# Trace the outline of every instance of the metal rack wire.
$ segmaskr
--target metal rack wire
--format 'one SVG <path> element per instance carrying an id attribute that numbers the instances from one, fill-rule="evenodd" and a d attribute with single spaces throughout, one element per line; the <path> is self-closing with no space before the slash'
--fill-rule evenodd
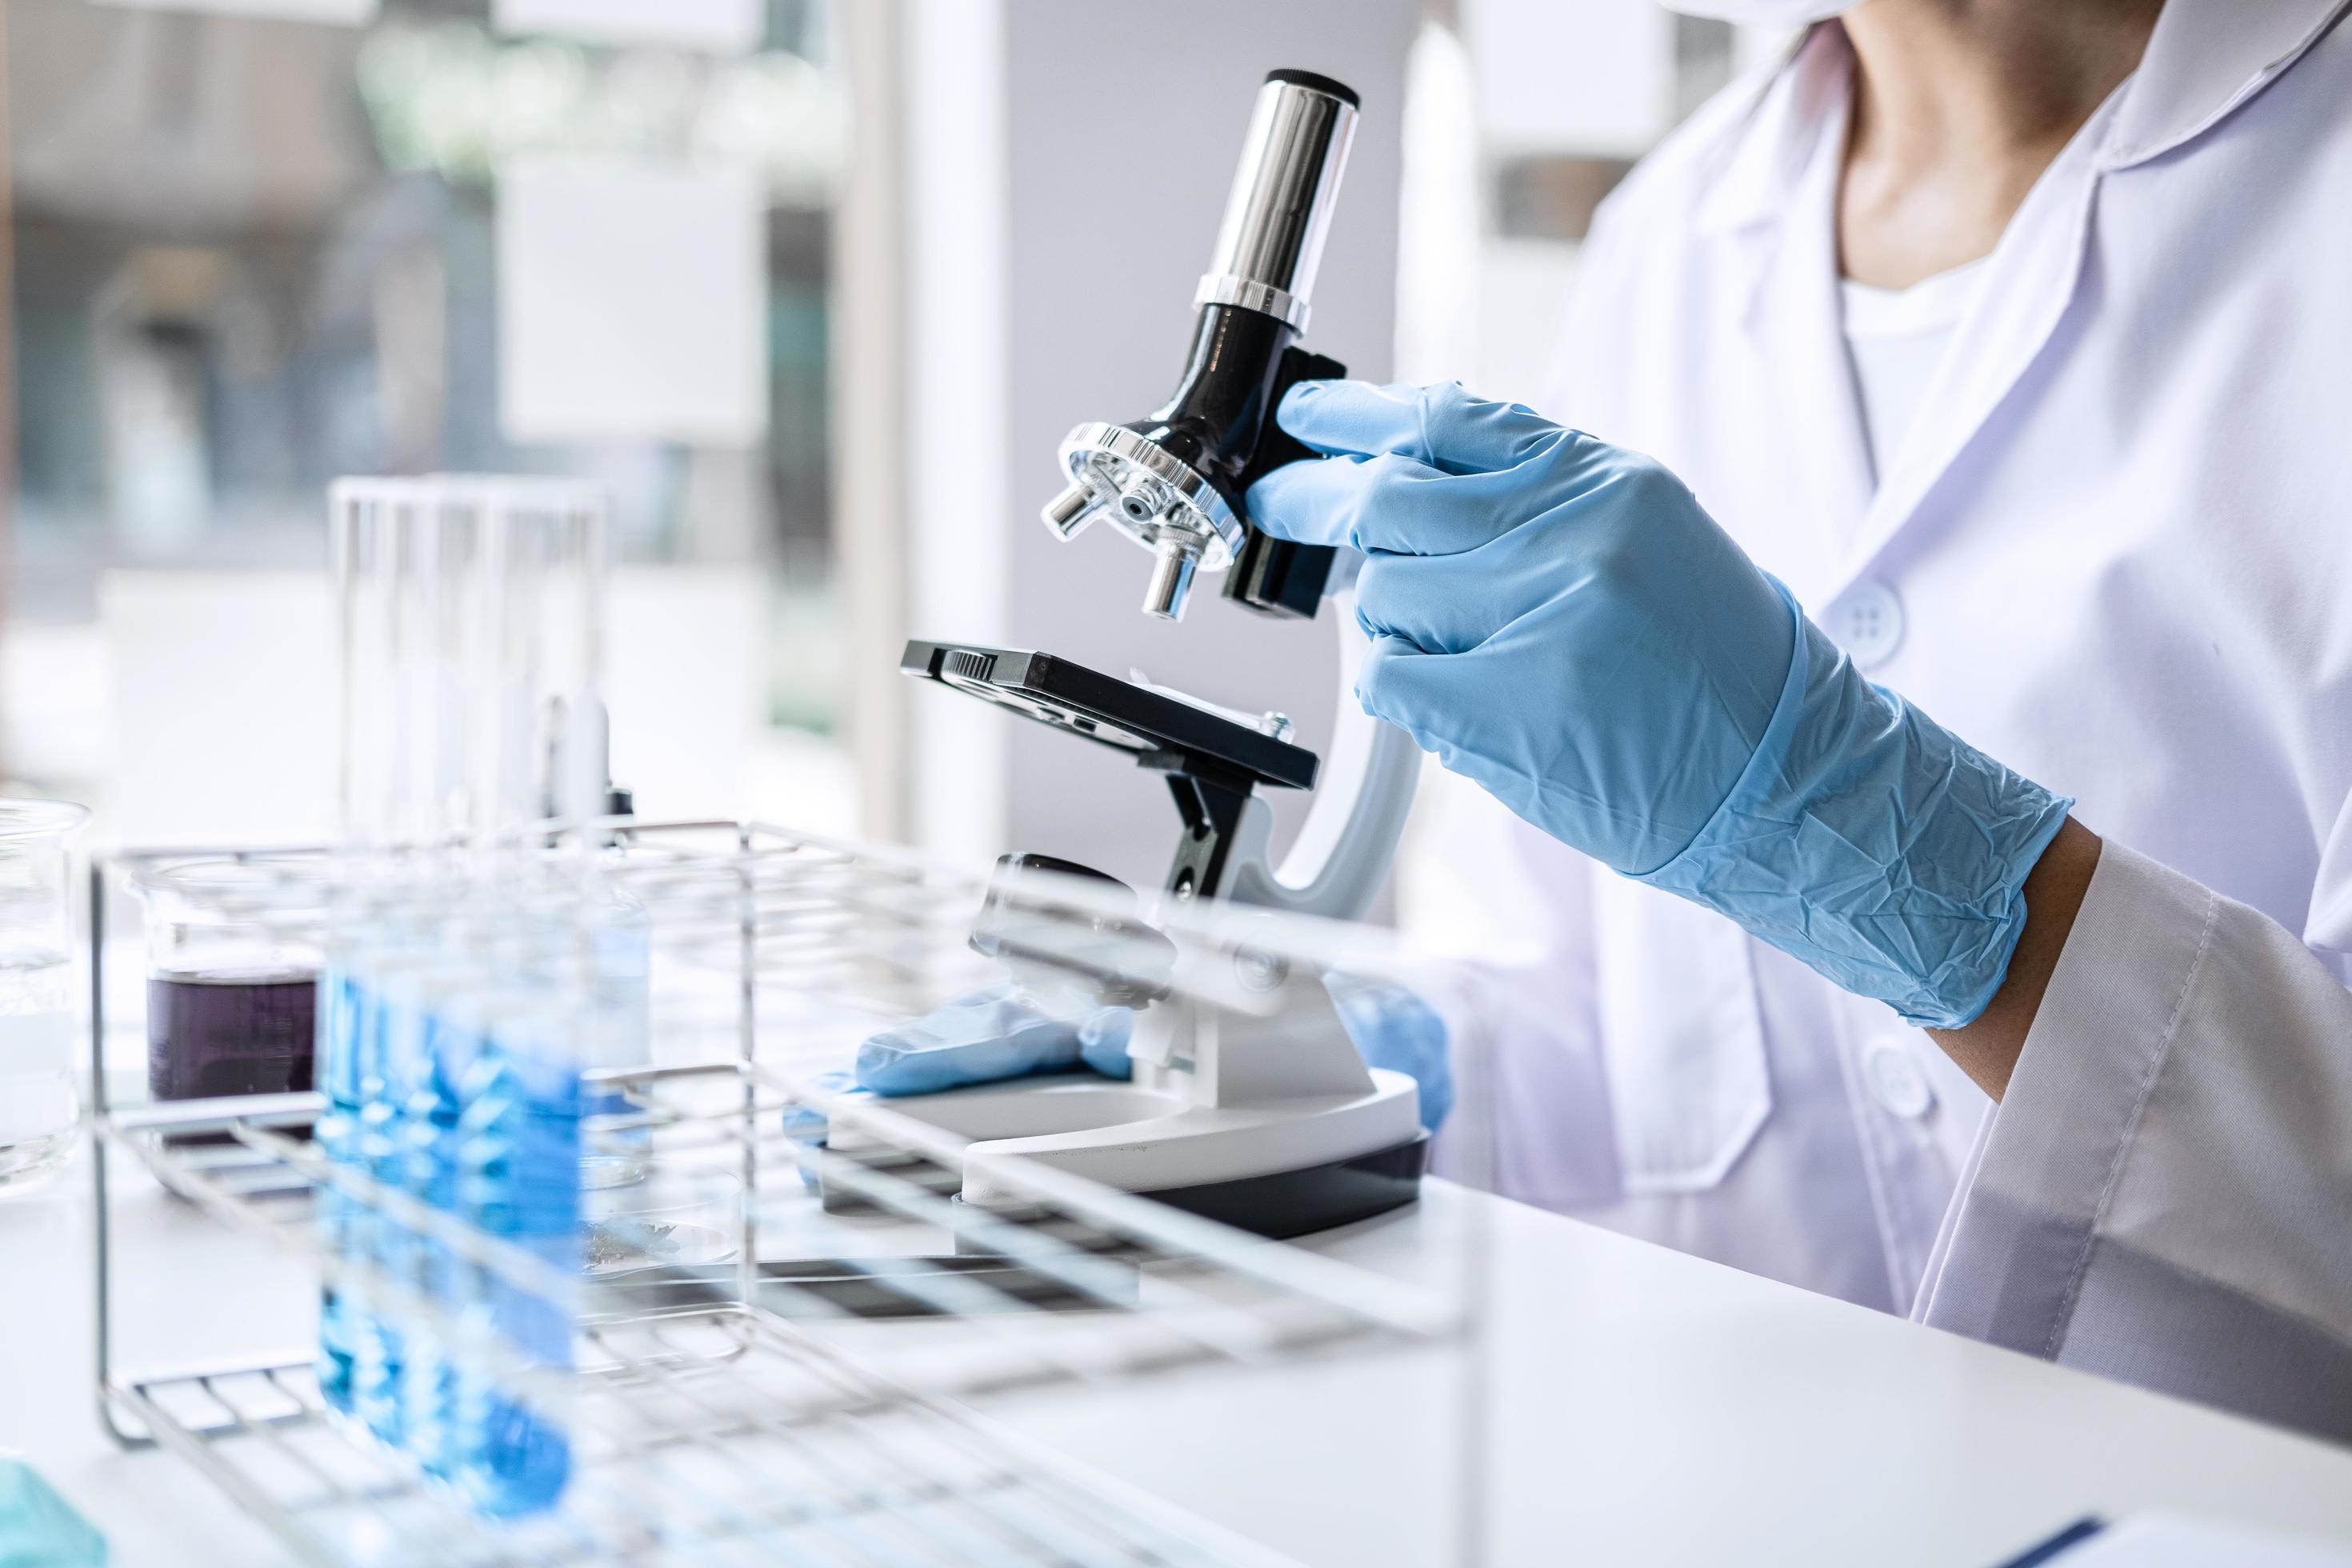
<path id="1" fill-rule="evenodd" d="M 615 881 L 649 913 L 663 1064 L 590 1075 L 630 1107 L 603 1127 L 661 1169 L 701 1176 L 724 1196 L 689 1229 L 701 1245 L 667 1252 L 629 1228 L 601 1268 L 562 1267 L 323 1154 L 302 1132 L 325 1106 L 315 1094 L 119 1107 L 107 1100 L 103 973 L 110 880 L 147 858 L 125 857 L 92 868 L 92 944 L 98 1381 L 110 1425 L 126 1446 L 161 1445 L 198 1468 L 307 1562 L 324 1563 L 1190 1563 L 1271 1561 L 1262 1551 L 1013 1436 L 968 1406 L 1008 1393 L 1099 1391 L 1206 1369 L 1255 1373 L 1313 1360 L 1467 1342 L 1476 1303 L 1388 1279 L 1043 1167 L 1005 1173 L 1021 1202 L 983 1208 L 959 1201 L 957 1141 L 827 1077 L 849 1043 L 963 990 L 994 968 L 964 942 L 982 884 L 906 857 L 738 823 L 590 825 Z M 552 1510 L 495 1524 L 323 1398 L 312 1367 L 295 1360 L 125 1373 L 113 1347 L 109 1153 L 130 1158 L 218 1221 L 266 1238 L 344 1297 L 560 1422 L 570 1442 L 572 1478 Z M 1133 912 L 1100 890 L 1047 881 L 1001 910 L 998 933 L 1030 959 L 1102 974 L 1151 963 L 1156 983 L 1217 1014 L 1276 1009 L 1359 935 L 1208 910 L 1165 916 L 1181 957 L 1139 940 Z M 531 1364 L 413 1275 L 321 1235 L 326 1204 L 368 1215 L 506 1288 L 560 1303 L 577 1333 L 570 1368 Z M 854 1127 L 853 1153 L 821 1140 Z"/>

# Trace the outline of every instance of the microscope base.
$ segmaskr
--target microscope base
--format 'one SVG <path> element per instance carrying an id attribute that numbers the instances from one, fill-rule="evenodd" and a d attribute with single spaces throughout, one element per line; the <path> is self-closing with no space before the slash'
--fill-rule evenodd
<path id="1" fill-rule="evenodd" d="M 1420 1178 L 1425 1171 L 1430 1136 L 1418 1131 L 1410 1141 L 1357 1157 L 1308 1168 L 1141 1194 L 1171 1206 L 1271 1239 L 1281 1240 L 1318 1233 L 1393 1211 L 1417 1200 Z"/>
<path id="2" fill-rule="evenodd" d="M 1206 1107 L 1127 1083 L 1085 1075 L 1031 1079 L 893 1100 L 891 1110 L 969 1139 L 962 1160 L 962 1201 L 984 1206 L 1024 1207 L 1029 1200 L 1016 1179 L 1002 1180 L 992 1168 L 1006 1161 L 1047 1165 L 1270 1237 L 1296 1236 L 1374 1215 L 1412 1201 L 1425 1158 L 1428 1138 L 1418 1123 L 1418 1089 L 1407 1076 L 1374 1068 L 1369 1093 L 1306 1097 L 1232 1107 Z M 836 1133 L 835 1152 L 855 1153 L 855 1143 Z"/>

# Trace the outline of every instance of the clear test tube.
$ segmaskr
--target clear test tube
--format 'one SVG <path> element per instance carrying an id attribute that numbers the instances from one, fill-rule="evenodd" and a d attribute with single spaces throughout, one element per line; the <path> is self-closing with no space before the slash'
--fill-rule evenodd
<path id="1" fill-rule="evenodd" d="M 348 850 L 388 838 L 396 745 L 391 675 L 394 648 L 392 602 L 396 579 L 392 553 L 396 530 L 389 516 L 389 500 L 372 481 L 342 479 L 330 489 L 330 545 L 336 606 L 338 679 L 339 839 Z"/>
<path id="2" fill-rule="evenodd" d="M 582 485 L 494 479 L 475 482 L 483 522 L 487 630 L 476 651 L 480 666 L 474 792 L 491 837 L 503 837 L 522 825 L 551 818 L 579 820 L 604 815 L 608 793 L 605 721 L 601 689 L 604 637 L 604 593 L 609 542 L 602 494 Z"/>
<path id="3" fill-rule="evenodd" d="M 544 817 L 601 816 L 606 789 L 601 677 L 608 530 L 604 495 L 594 487 L 567 480 L 481 476 L 435 476 L 420 479 L 339 480 L 330 500 L 341 634 L 342 832 L 345 847 L 371 853 L 481 853 L 515 840 Z"/>

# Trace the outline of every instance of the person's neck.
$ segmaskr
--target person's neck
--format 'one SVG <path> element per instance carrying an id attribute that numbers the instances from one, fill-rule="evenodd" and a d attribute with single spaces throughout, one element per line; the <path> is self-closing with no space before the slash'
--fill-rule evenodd
<path id="1" fill-rule="evenodd" d="M 1839 255 L 1845 277 L 1880 288 L 1899 288 L 1988 254 L 2034 182 L 2095 109 L 2137 65 L 2163 0 L 1866 0 L 1841 18 L 1856 60 L 1853 104 L 1838 209 Z"/>

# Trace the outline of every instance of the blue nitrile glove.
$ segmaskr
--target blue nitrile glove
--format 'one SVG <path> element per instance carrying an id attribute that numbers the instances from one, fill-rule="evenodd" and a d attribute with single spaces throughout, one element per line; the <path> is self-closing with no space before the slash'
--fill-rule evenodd
<path id="1" fill-rule="evenodd" d="M 1098 1008 L 1077 1019 L 1053 1016 L 1024 1000 L 1010 982 L 952 1000 L 916 1021 L 862 1041 L 850 1071 L 827 1071 L 809 1080 L 812 1089 L 844 1098 L 913 1095 L 1044 1073 L 1091 1068 L 1108 1077 L 1126 1080 L 1133 1070 L 1126 1048 L 1133 1016 L 1127 1008 Z M 829 1119 L 822 1109 L 797 1101 L 784 1108 L 781 1123 L 806 1180 L 815 1181 L 814 1150 L 825 1140 Z"/>
<path id="2" fill-rule="evenodd" d="M 1133 1015 L 1125 1007 L 1101 1007 L 1076 1017 L 1053 1016 L 1024 999 L 1014 984 L 1003 983 L 953 1000 L 902 1026 L 873 1036 L 859 1045 L 853 1071 L 857 1086 L 887 1096 L 919 1094 L 1032 1075 L 1090 1068 L 1107 1077 L 1126 1080 L 1132 1073 L 1126 1048 Z"/>
<path id="3" fill-rule="evenodd" d="M 1418 1114 L 1423 1128 L 1434 1134 L 1452 1109 L 1454 1098 L 1447 1028 L 1439 1014 L 1412 990 L 1385 981 L 1336 970 L 1326 971 L 1323 982 L 1343 1025 L 1368 1066 L 1400 1072 L 1412 1079 L 1418 1087 Z"/>
<path id="4" fill-rule="evenodd" d="M 782 1109 L 782 1130 L 792 1149 L 796 1167 L 805 1185 L 814 1190 L 822 1186 L 819 1156 L 830 1129 L 827 1112 L 813 1105 L 795 1100 Z M 870 1093 L 856 1087 L 850 1071 L 834 1070 L 816 1075 L 808 1081 L 813 1089 L 839 1098 L 871 1098 Z"/>
<path id="5" fill-rule="evenodd" d="M 1053 1017 L 1026 1002 L 1009 982 L 959 999 L 905 1026 L 870 1037 L 857 1051 L 854 1073 L 857 1087 L 886 1096 L 914 1094 L 1085 1067 L 1122 1081 L 1133 1073 L 1127 1049 L 1134 1016 L 1127 1007 L 1104 1007 L 1077 1021 Z M 1420 1086 L 1420 1120 L 1433 1132 L 1451 1108 L 1453 1094 L 1445 1026 L 1436 1012 L 1410 991 L 1383 982 L 1332 971 L 1325 983 L 1345 1029 L 1369 1065 L 1406 1073 Z"/>
<path id="6" fill-rule="evenodd" d="M 1885 1000 L 1914 1025 L 1954 1028 L 1975 1019 L 1998 988 L 2024 920 L 2022 882 L 2072 805 L 1964 743 L 1893 693 L 1866 682 L 1779 584 L 1757 569 L 1674 476 L 1654 462 L 1453 385 L 1415 388 L 1322 381 L 1293 386 L 1277 411 L 1283 428 L 1334 460 L 1293 463 L 1258 480 L 1247 498 L 1252 519 L 1274 536 L 1364 551 L 1357 614 L 1373 643 L 1357 689 L 1360 700 L 1540 828 L 1625 874 L 1712 907 L 1850 991 Z"/>

